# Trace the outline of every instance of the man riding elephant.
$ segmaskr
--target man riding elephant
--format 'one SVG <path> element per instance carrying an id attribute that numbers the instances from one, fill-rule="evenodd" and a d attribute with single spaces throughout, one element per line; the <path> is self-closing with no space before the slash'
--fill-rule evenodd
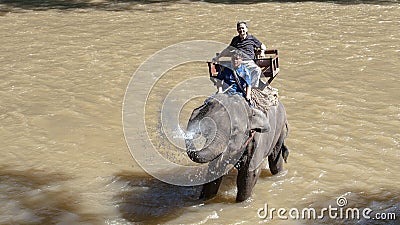
<path id="1" fill-rule="evenodd" d="M 266 46 L 261 42 L 254 36 L 248 33 L 248 24 L 244 21 L 237 21 L 237 29 L 238 35 L 233 38 L 230 43 L 229 46 L 222 51 L 216 57 L 211 60 L 214 62 L 218 62 L 221 57 L 230 56 L 231 52 L 235 50 L 238 50 L 243 53 L 243 64 L 247 67 L 251 74 L 252 80 L 251 84 L 253 88 L 259 88 L 259 83 L 260 77 L 262 72 L 260 67 L 254 62 L 255 54 L 255 49 L 260 47 L 261 51 L 261 57 L 265 56 L 264 51 L 266 50 Z"/>

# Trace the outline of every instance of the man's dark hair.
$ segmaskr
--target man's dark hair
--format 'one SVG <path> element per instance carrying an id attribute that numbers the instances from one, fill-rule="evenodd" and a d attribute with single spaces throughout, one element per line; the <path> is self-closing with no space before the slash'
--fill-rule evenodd
<path id="1" fill-rule="evenodd" d="M 237 24 L 237 28 L 241 25 L 239 24 L 244 24 L 248 29 L 248 26 L 246 22 L 244 21 L 238 21 Z"/>

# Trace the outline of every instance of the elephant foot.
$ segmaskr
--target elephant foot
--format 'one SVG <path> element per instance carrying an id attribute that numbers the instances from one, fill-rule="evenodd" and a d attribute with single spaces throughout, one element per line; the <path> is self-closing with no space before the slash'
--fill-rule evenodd
<path id="1" fill-rule="evenodd" d="M 237 203 L 242 202 L 248 199 L 248 197 L 249 199 L 251 195 L 247 195 L 249 196 L 238 196 L 236 197 L 236 201 Z"/>
<path id="2" fill-rule="evenodd" d="M 281 154 L 279 154 L 275 159 L 271 156 L 268 157 L 269 167 L 272 174 L 274 175 L 278 173 L 283 170 L 283 158 Z"/>
<path id="3" fill-rule="evenodd" d="M 244 191 L 243 190 L 240 194 L 239 191 L 236 197 L 236 202 L 242 202 L 250 198 L 252 193 L 252 187 L 251 190 Z"/>
<path id="4" fill-rule="evenodd" d="M 200 195 L 199 199 L 204 200 L 208 200 L 216 196 L 220 185 L 222 180 L 222 177 L 221 177 L 217 179 L 208 183 L 204 184 Z"/>

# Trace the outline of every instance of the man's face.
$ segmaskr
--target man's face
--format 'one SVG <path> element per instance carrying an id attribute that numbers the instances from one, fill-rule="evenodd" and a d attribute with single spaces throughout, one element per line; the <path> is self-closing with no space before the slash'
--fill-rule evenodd
<path id="1" fill-rule="evenodd" d="M 237 27 L 237 30 L 239 34 L 239 35 L 244 36 L 245 36 L 248 30 L 246 25 L 242 23 Z"/>
<path id="2" fill-rule="evenodd" d="M 240 56 L 236 55 L 234 55 L 231 60 L 232 64 L 232 65 L 234 68 L 238 68 L 241 64 L 242 62 L 242 58 Z"/>

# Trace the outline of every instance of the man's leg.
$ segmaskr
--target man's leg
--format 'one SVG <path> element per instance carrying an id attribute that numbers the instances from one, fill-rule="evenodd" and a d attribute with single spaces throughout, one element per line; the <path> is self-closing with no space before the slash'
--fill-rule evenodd
<path id="1" fill-rule="evenodd" d="M 262 72 L 260 67 L 252 60 L 247 60 L 242 62 L 244 63 L 244 64 L 250 72 L 251 74 L 252 84 L 252 88 L 259 88 L 259 84 L 261 73 Z"/>

